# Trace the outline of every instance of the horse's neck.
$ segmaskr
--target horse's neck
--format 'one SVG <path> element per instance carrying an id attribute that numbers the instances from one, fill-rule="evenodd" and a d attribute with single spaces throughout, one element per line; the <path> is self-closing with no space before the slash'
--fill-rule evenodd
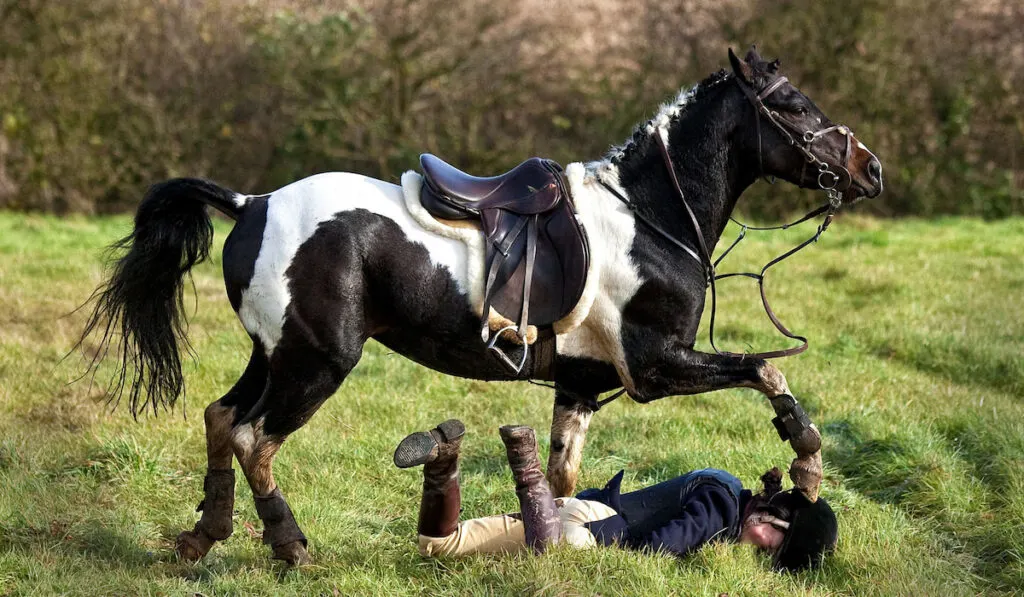
<path id="1" fill-rule="evenodd" d="M 752 181 L 748 181 L 740 168 L 728 151 L 703 147 L 698 150 L 698 155 L 688 155 L 680 153 L 672 159 L 684 198 L 694 213 L 701 226 L 709 251 L 716 245 L 724 230 L 740 196 Z M 692 226 L 690 218 L 683 207 L 682 215 L 687 226 Z M 673 186 L 673 198 L 676 203 L 683 204 Z M 663 167 L 667 176 L 667 165 Z"/>
<path id="2" fill-rule="evenodd" d="M 745 163 L 741 152 L 734 148 L 723 119 L 728 117 L 729 108 L 719 104 L 684 116 L 669 129 L 669 153 L 685 202 L 694 211 L 709 251 L 716 245 L 741 194 L 755 179 L 757 166 Z M 696 230 L 670 177 L 656 139 L 651 138 L 629 161 L 620 166 L 620 176 L 640 211 L 653 217 L 663 229 L 677 238 L 695 239 Z"/>

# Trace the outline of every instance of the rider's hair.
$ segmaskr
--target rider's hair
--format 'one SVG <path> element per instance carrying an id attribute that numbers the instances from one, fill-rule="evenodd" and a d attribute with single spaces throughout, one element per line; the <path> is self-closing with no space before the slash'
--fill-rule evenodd
<path id="1" fill-rule="evenodd" d="M 762 490 L 760 494 L 766 498 L 764 499 L 769 499 L 782 490 L 782 473 L 778 467 L 774 467 L 766 472 L 760 477 L 762 484 Z"/>
<path id="2" fill-rule="evenodd" d="M 782 473 L 778 467 L 774 467 L 766 472 L 760 477 L 762 488 L 760 492 L 752 496 L 747 512 L 751 514 L 768 509 L 768 504 L 772 497 L 781 492 L 782 488 Z"/>

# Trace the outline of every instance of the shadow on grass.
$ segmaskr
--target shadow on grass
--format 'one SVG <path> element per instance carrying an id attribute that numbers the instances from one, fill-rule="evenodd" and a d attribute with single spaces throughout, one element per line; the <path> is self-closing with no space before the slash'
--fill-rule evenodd
<path id="1" fill-rule="evenodd" d="M 136 539 L 109 529 L 94 521 L 90 521 L 83 526 L 77 526 L 65 521 L 54 520 L 49 523 L 49 528 L 38 528 L 23 521 L 21 526 L 10 525 L 0 528 L 0 549 L 35 554 L 55 551 L 69 555 L 83 556 L 95 560 L 103 560 L 117 567 L 132 569 L 148 568 L 162 560 L 161 554 L 143 548 Z"/>
<path id="2" fill-rule="evenodd" d="M 1024 548 L 1024 535 L 1005 523 L 1004 518 L 1013 518 L 1012 513 L 1003 511 L 998 496 L 1012 488 L 1012 472 L 1022 461 L 1012 442 L 988 432 L 982 423 L 959 420 L 941 429 L 904 430 L 883 438 L 873 438 L 863 425 L 854 421 L 844 420 L 831 422 L 823 426 L 823 432 L 833 440 L 833 447 L 828 454 L 828 462 L 840 471 L 847 485 L 873 501 L 897 507 L 912 517 L 926 523 L 934 523 L 945 543 L 955 551 L 968 553 L 974 560 L 973 571 L 1001 589 L 1020 589 L 1007 571 Z"/>
<path id="3" fill-rule="evenodd" d="M 966 337 L 962 344 L 938 343 L 924 337 L 915 337 L 900 342 L 900 347 L 887 342 L 877 343 L 870 350 L 876 357 L 893 360 L 908 365 L 921 372 L 942 377 L 961 385 L 990 389 L 1016 396 L 1024 396 L 1024 371 L 1017 350 L 992 350 L 984 343 Z M 976 344 L 987 348 L 978 349 Z"/>

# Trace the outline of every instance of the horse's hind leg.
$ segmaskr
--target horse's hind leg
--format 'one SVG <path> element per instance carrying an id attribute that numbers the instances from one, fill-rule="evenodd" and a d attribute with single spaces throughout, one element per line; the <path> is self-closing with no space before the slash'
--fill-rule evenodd
<path id="1" fill-rule="evenodd" d="M 292 347 L 278 346 L 272 360 L 269 381 L 264 395 L 232 432 L 231 445 L 253 492 L 257 512 L 264 524 L 263 542 L 271 546 L 275 559 L 284 560 L 293 566 L 310 562 L 306 548 L 307 542 L 273 476 L 272 467 L 273 459 L 287 436 L 301 427 L 336 390 L 359 358 L 359 347 L 344 356 L 327 355 L 312 346 Z"/>
<path id="2" fill-rule="evenodd" d="M 207 446 L 208 467 L 203 486 L 205 495 L 198 508 L 202 513 L 201 518 L 192 531 L 184 531 L 177 537 L 176 554 L 188 561 L 197 561 L 207 554 L 215 542 L 227 539 L 233 532 L 232 517 L 234 498 L 234 472 L 232 464 L 231 430 L 236 421 L 253 406 L 263 393 L 267 383 L 268 365 L 261 347 L 257 343 L 245 372 L 227 394 L 207 407 L 204 414 Z"/>
<path id="3" fill-rule="evenodd" d="M 550 448 L 547 471 L 547 478 L 555 497 L 565 497 L 573 494 L 577 482 L 584 444 L 593 411 L 574 397 L 559 391 L 556 395 L 552 423 Z"/>

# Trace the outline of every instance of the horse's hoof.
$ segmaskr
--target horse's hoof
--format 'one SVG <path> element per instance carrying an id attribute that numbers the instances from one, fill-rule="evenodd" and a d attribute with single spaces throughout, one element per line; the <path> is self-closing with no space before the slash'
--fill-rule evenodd
<path id="1" fill-rule="evenodd" d="M 175 553 L 181 560 L 192 563 L 197 562 L 203 558 L 209 551 L 215 542 L 215 540 L 208 537 L 200 531 L 195 532 L 189 531 L 184 531 L 177 536 L 176 542 Z"/>
<path id="2" fill-rule="evenodd" d="M 298 567 L 312 564 L 313 561 L 302 541 L 295 541 L 290 543 L 274 548 L 274 559 L 285 561 L 291 567 Z"/>
<path id="3" fill-rule="evenodd" d="M 790 477 L 794 484 L 794 487 L 803 493 L 812 502 L 816 502 L 819 494 L 823 471 L 820 451 L 806 457 L 794 459 L 791 464 L 790 471 Z"/>

